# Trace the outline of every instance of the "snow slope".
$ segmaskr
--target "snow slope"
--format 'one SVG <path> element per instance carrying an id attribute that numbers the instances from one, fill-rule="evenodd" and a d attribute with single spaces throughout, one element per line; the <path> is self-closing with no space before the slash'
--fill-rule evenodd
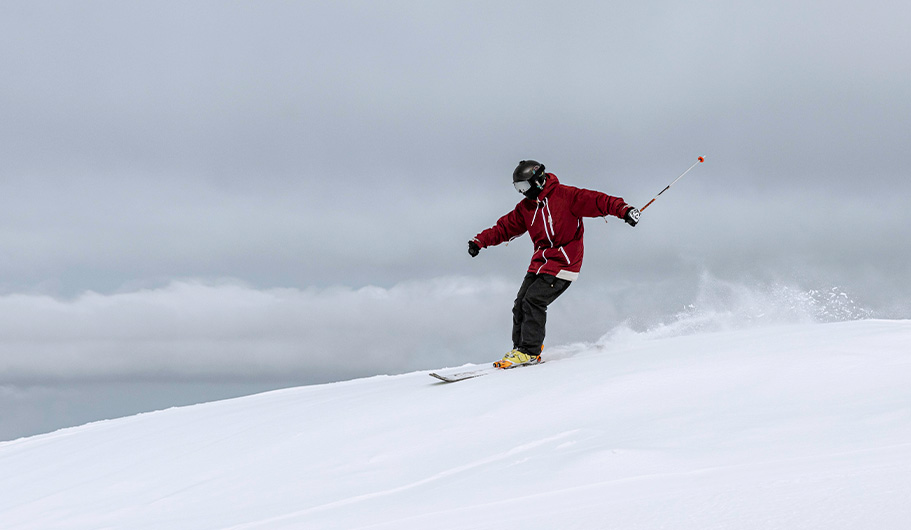
<path id="1" fill-rule="evenodd" d="M 43 528 L 204 529 L 208 528 L 395 529 L 770 529 L 900 529 L 911 523 L 911 321 L 870 321 L 806 324 L 685 335 L 614 333 L 595 345 L 573 345 L 548 350 L 552 362 L 452 384 L 439 383 L 422 372 L 291 389 L 108 421 L 0 444 L 0 528 Z"/>

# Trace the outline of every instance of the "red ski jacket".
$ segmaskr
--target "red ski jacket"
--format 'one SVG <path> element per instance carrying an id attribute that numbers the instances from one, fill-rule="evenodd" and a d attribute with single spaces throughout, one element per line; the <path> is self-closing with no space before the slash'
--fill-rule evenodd
<path id="1" fill-rule="evenodd" d="M 475 238 L 481 248 L 492 246 L 509 241 L 528 232 L 534 244 L 534 251 L 528 271 L 538 274 L 548 274 L 571 281 L 578 277 L 583 259 L 583 217 L 599 217 L 610 215 L 623 218 L 630 207 L 622 198 L 610 196 L 601 192 L 562 185 L 554 174 L 548 174 L 545 186 L 536 200 L 524 199 L 517 204 L 514 210 L 500 218 L 494 226 L 479 233 Z"/>

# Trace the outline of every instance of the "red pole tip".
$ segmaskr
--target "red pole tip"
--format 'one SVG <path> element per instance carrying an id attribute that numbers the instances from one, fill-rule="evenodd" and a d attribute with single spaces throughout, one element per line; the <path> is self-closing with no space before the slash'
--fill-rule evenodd
<path id="1" fill-rule="evenodd" d="M 704 162 L 704 157 L 699 155 L 698 160 L 700 163 Z"/>

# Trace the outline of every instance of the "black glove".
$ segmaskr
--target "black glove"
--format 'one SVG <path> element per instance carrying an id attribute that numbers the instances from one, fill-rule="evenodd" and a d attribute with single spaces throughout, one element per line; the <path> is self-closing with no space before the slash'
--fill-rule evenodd
<path id="1" fill-rule="evenodd" d="M 628 223 L 629 225 L 634 227 L 639 222 L 640 216 L 640 212 L 637 208 L 630 206 L 627 210 L 624 216 L 624 221 Z"/>
<path id="2" fill-rule="evenodd" d="M 472 258 L 478 255 L 481 248 L 478 244 L 476 240 L 473 239 L 468 242 L 468 252 Z"/>

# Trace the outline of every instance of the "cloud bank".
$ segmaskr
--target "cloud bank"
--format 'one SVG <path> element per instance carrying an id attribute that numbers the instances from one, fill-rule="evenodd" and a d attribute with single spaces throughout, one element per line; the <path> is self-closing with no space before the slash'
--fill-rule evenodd
<path id="1" fill-rule="evenodd" d="M 389 288 L 270 289 L 259 290 L 237 282 L 210 283 L 179 281 L 162 288 L 104 295 L 90 292 L 68 301 L 41 295 L 12 294 L 0 298 L 0 373 L 5 381 L 153 378 L 301 379 L 314 378 L 332 379 L 410 369 L 447 359 L 454 361 L 459 353 L 471 349 L 472 342 L 485 340 L 495 322 L 502 324 L 503 301 L 509 298 L 507 286 L 497 282 L 451 279 L 426 283 L 408 283 Z"/>
<path id="2" fill-rule="evenodd" d="M 53 381 L 194 380 L 247 381 L 300 381 L 331 380 L 493 360 L 510 347 L 511 304 L 517 284 L 498 279 L 442 278 L 398 284 L 390 288 L 258 289 L 236 282 L 178 281 L 161 288 L 105 295 L 89 292 L 68 301 L 41 295 L 14 294 L 0 297 L 0 378 L 3 383 L 27 384 Z M 802 292 L 785 286 L 751 287 L 703 276 L 689 305 L 663 307 L 663 311 L 630 301 L 648 295 L 648 286 L 605 287 L 595 283 L 571 290 L 551 308 L 549 344 L 593 339 L 621 323 L 644 329 L 683 319 L 692 321 L 694 311 L 710 322 L 759 323 L 794 319 L 841 320 L 873 315 L 838 290 Z"/>

